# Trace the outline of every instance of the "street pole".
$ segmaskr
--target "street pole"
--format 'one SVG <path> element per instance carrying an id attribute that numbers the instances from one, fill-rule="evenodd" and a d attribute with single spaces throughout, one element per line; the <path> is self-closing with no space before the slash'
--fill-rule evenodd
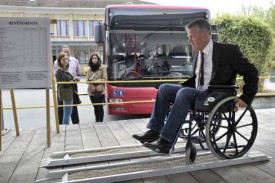
<path id="1" fill-rule="evenodd" d="M 1 131 L 2 129 L 2 136 L 3 136 L 9 132 L 11 130 L 9 129 L 5 129 L 4 127 L 4 123 L 3 110 L 0 110 L 1 114 L 0 117 L 1 115 L 2 121 L 2 126 L 1 124 L 2 128 Z M 0 109 L 2 109 L 2 99 L 0 102 Z"/>

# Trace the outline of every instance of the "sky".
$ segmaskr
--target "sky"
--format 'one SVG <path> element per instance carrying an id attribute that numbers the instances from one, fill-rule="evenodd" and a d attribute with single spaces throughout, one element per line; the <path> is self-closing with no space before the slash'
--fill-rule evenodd
<path id="1" fill-rule="evenodd" d="M 275 5 L 275 0 L 224 0 L 174 0 L 142 0 L 144 1 L 156 3 L 164 5 L 165 5 L 188 6 L 208 8 L 211 12 L 211 16 L 214 17 L 219 13 L 228 13 L 233 14 L 239 12 L 237 11 L 241 11 L 242 7 L 244 7 L 255 6 L 260 7 L 266 10 L 273 5 Z"/>

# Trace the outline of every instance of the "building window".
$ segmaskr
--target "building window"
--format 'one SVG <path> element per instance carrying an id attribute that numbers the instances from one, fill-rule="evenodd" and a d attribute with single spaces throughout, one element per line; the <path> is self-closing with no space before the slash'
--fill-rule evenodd
<path id="1" fill-rule="evenodd" d="M 78 36 L 83 37 L 87 36 L 87 31 L 88 33 L 87 28 L 88 28 L 87 25 L 87 21 L 83 20 L 74 20 L 74 36 Z"/>
<path id="2" fill-rule="evenodd" d="M 80 61 L 78 62 L 82 65 L 88 65 L 89 59 L 91 54 L 95 52 L 99 54 L 101 58 L 103 58 L 102 55 L 103 55 L 102 50 L 98 49 L 100 48 L 80 47 L 82 48 L 75 48 L 74 51 L 74 57 Z"/>
<path id="3" fill-rule="evenodd" d="M 80 48 L 82 49 L 75 50 L 75 58 L 76 58 L 78 59 L 80 64 L 87 64 L 89 61 L 89 50 L 84 48 Z"/>
<path id="4" fill-rule="evenodd" d="M 57 36 L 68 36 L 70 35 L 69 22 L 68 20 L 58 20 L 57 23 Z"/>
<path id="5" fill-rule="evenodd" d="M 99 20 L 90 20 L 89 23 L 90 33 L 90 37 L 94 37 L 95 36 L 94 31 L 95 33 L 95 26 L 99 24 Z"/>
<path id="6" fill-rule="evenodd" d="M 53 38 L 55 35 L 55 31 L 53 30 L 55 30 L 54 26 L 56 25 L 50 24 L 50 34 Z"/>

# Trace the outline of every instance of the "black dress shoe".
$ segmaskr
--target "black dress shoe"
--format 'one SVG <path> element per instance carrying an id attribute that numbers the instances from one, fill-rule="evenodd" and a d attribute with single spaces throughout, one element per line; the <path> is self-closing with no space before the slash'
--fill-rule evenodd
<path id="1" fill-rule="evenodd" d="M 161 153 L 165 153 L 169 154 L 170 150 L 172 147 L 172 143 L 168 141 L 161 138 L 159 138 L 159 139 L 153 142 L 149 143 L 147 143 L 147 142 L 143 144 L 146 147 L 156 152 Z"/>
<path id="2" fill-rule="evenodd" d="M 152 130 L 149 130 L 142 135 L 138 135 L 136 134 L 132 135 L 132 137 L 138 140 L 142 143 L 149 142 L 153 142 L 159 138 L 159 133 L 156 132 Z"/>

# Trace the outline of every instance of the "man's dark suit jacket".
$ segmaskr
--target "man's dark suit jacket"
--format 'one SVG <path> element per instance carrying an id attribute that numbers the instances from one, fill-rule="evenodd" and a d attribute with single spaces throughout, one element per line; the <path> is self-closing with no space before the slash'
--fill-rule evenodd
<path id="1" fill-rule="evenodd" d="M 224 44 L 213 42 L 213 54 L 212 56 L 213 66 L 211 79 L 209 85 L 230 85 L 235 84 L 235 79 L 237 74 L 243 77 L 244 84 L 243 89 L 243 93 L 240 97 L 246 104 L 250 105 L 252 102 L 258 90 L 258 71 L 256 67 L 251 63 L 244 56 L 237 45 L 228 44 Z M 196 76 L 194 70 L 195 72 L 195 63 L 197 59 L 195 58 L 193 61 L 193 76 L 182 85 L 195 88 L 195 80 Z"/>

